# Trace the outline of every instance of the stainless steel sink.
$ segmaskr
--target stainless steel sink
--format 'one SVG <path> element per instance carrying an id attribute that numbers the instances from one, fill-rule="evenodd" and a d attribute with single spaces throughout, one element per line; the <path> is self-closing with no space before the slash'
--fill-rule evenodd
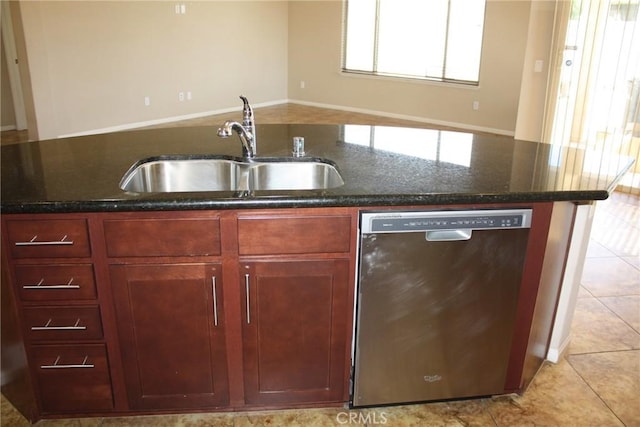
<path id="1" fill-rule="evenodd" d="M 324 161 L 284 161 L 280 162 L 260 162 L 249 167 L 249 189 L 258 190 L 304 190 L 325 189 L 338 187 L 344 184 L 342 177 L 334 166 Z"/>
<path id="2" fill-rule="evenodd" d="M 244 161 L 226 158 L 199 158 L 164 157 L 144 160 L 133 165 L 120 181 L 120 189 L 130 192 L 190 192 L 213 191 L 258 191 L 281 190 L 321 190 L 342 186 L 344 181 L 333 163 L 323 159 L 257 158 Z"/>

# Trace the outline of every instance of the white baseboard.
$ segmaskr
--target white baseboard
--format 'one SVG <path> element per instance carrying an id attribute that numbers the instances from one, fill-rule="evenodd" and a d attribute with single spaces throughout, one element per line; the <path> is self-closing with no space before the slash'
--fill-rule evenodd
<path id="1" fill-rule="evenodd" d="M 151 120 L 131 123 L 84 131 L 60 135 L 57 138 L 64 138 L 91 135 L 107 133 L 134 129 L 168 123 L 205 117 L 215 115 L 238 111 L 242 111 L 242 106 L 239 106 L 196 113 Z M 252 108 L 266 107 L 288 103 L 287 99 L 282 100 L 270 101 L 267 102 L 252 104 Z"/>
<path id="2" fill-rule="evenodd" d="M 558 348 L 549 348 L 547 354 L 546 360 L 547 360 L 553 363 L 558 363 L 563 357 L 567 350 L 571 340 L 569 336 L 562 342 Z"/>
<path id="3" fill-rule="evenodd" d="M 429 124 L 471 131 L 476 131 L 508 136 L 514 136 L 515 132 L 502 129 L 491 128 L 471 125 L 464 123 L 453 122 L 437 120 L 416 116 L 406 115 L 352 107 L 337 105 L 289 99 L 289 103 L 304 105 L 308 106 L 338 110 L 379 116 L 412 121 Z"/>
<path id="4" fill-rule="evenodd" d="M 289 103 L 336 110 L 365 114 L 411 121 L 464 130 L 484 132 L 508 136 L 514 136 L 516 132 L 500 129 L 471 125 L 463 123 L 437 120 L 416 116 L 392 113 L 346 106 L 313 102 L 293 99 L 283 99 L 267 102 L 252 104 L 253 108 L 267 107 Z M 242 106 L 213 110 L 190 114 L 125 124 L 60 135 L 57 138 L 63 138 L 107 133 L 134 129 L 168 123 L 205 117 L 213 115 L 223 114 L 236 111 L 241 111 Z M 260 123 L 258 116 L 257 123 Z"/>

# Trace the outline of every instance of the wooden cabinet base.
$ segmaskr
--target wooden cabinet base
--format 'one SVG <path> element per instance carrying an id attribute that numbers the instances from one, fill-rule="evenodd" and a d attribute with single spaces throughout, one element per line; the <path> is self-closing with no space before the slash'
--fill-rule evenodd
<path id="1" fill-rule="evenodd" d="M 348 302 L 349 260 L 300 260 L 281 262 L 260 262 L 246 263 L 241 271 L 246 281 L 243 329 L 245 400 L 248 404 L 274 404 L 340 401 L 344 396 L 347 382 L 345 364 L 347 360 L 345 356 L 348 337 L 347 326 L 350 316 Z"/>
<path id="2" fill-rule="evenodd" d="M 142 265 L 111 266 L 111 274 L 128 396 L 131 409 L 174 409 L 224 406 L 228 403 L 227 376 L 224 340 L 224 313 L 222 304 L 218 304 L 222 297 L 219 266 L 204 264 L 148 264 Z"/>

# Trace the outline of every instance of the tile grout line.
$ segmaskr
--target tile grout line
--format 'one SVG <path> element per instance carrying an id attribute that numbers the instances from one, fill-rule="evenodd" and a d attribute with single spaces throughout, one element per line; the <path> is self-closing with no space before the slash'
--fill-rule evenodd
<path id="1" fill-rule="evenodd" d="M 567 355 L 565 358 L 567 362 L 572 369 L 595 395 L 600 400 L 616 419 L 618 419 L 623 426 L 627 426 L 623 421 L 609 405 L 604 399 L 578 371 L 573 365 L 569 359 L 571 355 Z M 606 353 L 604 352 L 599 352 L 595 353 L 584 353 L 587 354 L 591 354 Z"/>
<path id="2" fill-rule="evenodd" d="M 571 357 L 589 356 L 600 354 L 628 352 L 638 352 L 640 349 L 636 348 L 631 348 L 627 349 L 603 351 L 595 351 L 565 355 L 565 359 L 571 368 L 607 408 L 615 418 L 619 420 L 622 425 L 626 425 L 624 422 L 607 402 L 591 385 L 580 373 L 571 362 Z M 609 216 L 615 220 L 617 224 L 616 229 L 623 232 L 629 228 L 629 223 L 623 218 L 616 214 L 618 211 L 617 206 L 621 203 L 626 204 L 614 196 L 610 199 L 611 203 L 601 207 L 601 212 Z M 605 303 L 602 299 L 612 296 L 595 296 L 581 280 L 580 286 L 609 312 L 613 314 L 616 318 L 620 320 L 634 332 L 639 333 L 636 329 Z M 592 259 L 615 258 L 622 261 L 626 264 L 630 265 L 635 269 L 639 269 L 603 243 L 592 238 L 590 241 L 601 246 L 614 255 L 607 257 L 588 257 Z M 599 225 L 595 219 L 594 222 L 594 228 Z M 640 210 L 639 206 L 633 209 Z M 615 295 L 612 297 L 620 297 L 620 295 Z M 632 297 L 637 295 L 628 295 Z"/>
<path id="3" fill-rule="evenodd" d="M 627 297 L 640 297 L 640 295 L 633 294 L 631 295 L 619 295 L 599 297 L 595 297 L 604 307 L 612 313 L 633 331 L 640 335 L 640 331 L 630 324 L 616 312 L 612 309 L 603 301 L 599 298 L 604 298 Z"/>
<path id="4" fill-rule="evenodd" d="M 631 352 L 640 351 L 640 348 L 631 348 L 627 349 L 607 350 L 598 351 L 595 351 L 579 353 L 571 353 L 566 355 L 566 357 L 577 356 L 599 355 L 600 354 L 618 353 L 625 352 Z"/>

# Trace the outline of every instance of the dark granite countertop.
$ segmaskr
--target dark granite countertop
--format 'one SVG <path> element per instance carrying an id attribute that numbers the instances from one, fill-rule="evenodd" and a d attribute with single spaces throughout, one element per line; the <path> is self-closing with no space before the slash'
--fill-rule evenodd
<path id="1" fill-rule="evenodd" d="M 249 194 L 226 192 L 126 193 L 118 187 L 124 173 L 138 160 L 161 155 L 241 155 L 241 145 L 237 136 L 227 139 L 217 138 L 215 126 L 148 129 L 2 146 L 1 213 L 26 213 L 161 210 L 349 206 L 430 205 L 605 200 L 634 160 L 621 157 L 602 165 L 598 155 L 583 150 L 516 140 L 509 137 L 412 128 L 350 125 L 290 125 L 257 125 L 258 157 L 290 156 L 293 136 L 304 136 L 307 156 L 330 159 L 335 162 L 345 181 L 345 185 L 331 190 L 257 191 Z"/>

